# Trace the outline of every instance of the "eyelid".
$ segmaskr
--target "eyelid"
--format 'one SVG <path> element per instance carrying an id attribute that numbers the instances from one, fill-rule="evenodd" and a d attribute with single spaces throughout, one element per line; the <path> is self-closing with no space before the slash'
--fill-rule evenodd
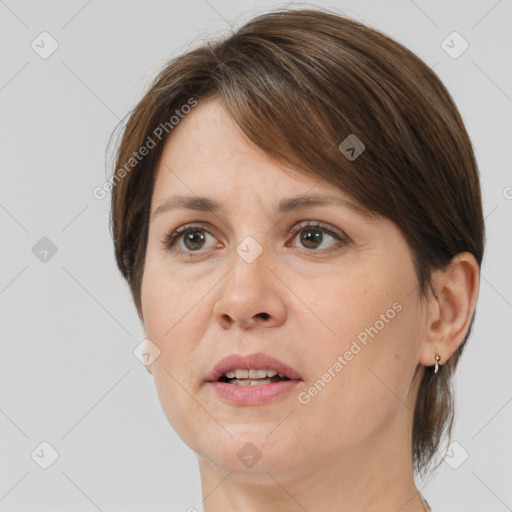
<path id="1" fill-rule="evenodd" d="M 166 233 L 161 241 L 163 248 L 169 252 L 179 252 L 190 255 L 200 254 L 205 251 L 186 251 L 175 248 L 176 242 L 179 241 L 180 236 L 188 231 L 193 231 L 194 229 L 203 230 L 212 236 L 218 237 L 214 234 L 216 230 L 209 223 L 198 221 L 188 223 L 175 229 L 172 229 Z M 295 222 L 288 232 L 287 235 L 294 235 L 294 238 L 303 230 L 309 227 L 320 229 L 338 241 L 338 244 L 346 245 L 352 241 L 344 232 L 320 221 L 314 221 L 306 220 Z M 318 251 L 303 249 L 307 252 L 312 254 L 316 252 L 320 254 L 330 252 L 330 250 L 318 250 Z M 290 246 L 287 241 L 286 245 Z"/>
<path id="2" fill-rule="evenodd" d="M 318 221 L 304 220 L 294 224 L 287 234 L 295 234 L 308 227 L 321 229 L 335 237 L 339 237 L 343 241 L 348 242 L 350 239 L 344 232 L 328 224 Z"/>
<path id="3" fill-rule="evenodd" d="M 213 234 L 215 230 L 212 226 L 206 223 L 199 221 L 197 222 L 191 222 L 177 228 L 165 232 L 164 238 L 160 240 L 163 245 L 163 247 L 169 251 L 174 248 L 175 243 L 182 234 L 186 232 L 195 228 L 201 229 L 207 232 L 212 236 L 217 236 Z M 184 251 L 186 252 L 193 253 L 193 251 Z"/>

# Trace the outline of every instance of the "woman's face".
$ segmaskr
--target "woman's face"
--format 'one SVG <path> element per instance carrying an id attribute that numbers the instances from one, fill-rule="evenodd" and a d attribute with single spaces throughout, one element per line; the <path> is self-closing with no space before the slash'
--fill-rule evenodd
<path id="1" fill-rule="evenodd" d="M 161 352 L 149 368 L 153 376 L 165 415 L 180 437 L 204 460 L 240 479 L 256 478 L 268 471 L 283 476 L 309 472 L 359 458 L 363 450 L 375 450 L 395 439 L 387 449 L 390 455 L 397 444 L 410 448 L 403 438 L 408 435 L 416 388 L 410 385 L 419 360 L 427 315 L 418 298 L 417 282 L 408 245 L 396 225 L 387 219 L 369 220 L 349 206 L 342 191 L 321 180 L 285 171 L 250 143 L 215 99 L 203 100 L 175 127 L 163 150 L 152 198 L 150 227 L 142 286 L 142 309 L 146 335 Z M 268 354 L 296 372 L 288 382 L 248 386 L 208 381 L 217 363 L 229 355 Z M 217 211 L 181 207 L 155 210 L 178 194 L 196 200 L 188 206 L 200 208 L 199 196 L 219 204 Z M 299 196 L 337 198 L 339 202 L 320 205 L 304 204 L 279 212 L 280 202 Z M 177 235 L 172 246 L 166 237 L 185 225 L 193 229 Z M 273 369 L 274 364 L 256 362 L 254 369 Z M 232 368 L 244 369 L 242 362 Z"/>

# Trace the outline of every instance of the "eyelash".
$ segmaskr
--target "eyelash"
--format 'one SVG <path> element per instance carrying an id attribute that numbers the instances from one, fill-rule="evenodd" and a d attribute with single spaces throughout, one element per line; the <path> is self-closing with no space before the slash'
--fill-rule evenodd
<path id="1" fill-rule="evenodd" d="M 293 235 L 293 239 L 302 231 L 310 228 L 319 229 L 339 242 L 329 249 L 325 250 L 303 249 L 309 253 L 330 253 L 338 247 L 347 245 L 350 240 L 348 236 L 335 232 L 317 221 L 305 221 L 291 228 L 288 232 L 289 235 Z M 180 252 L 192 257 L 203 252 L 202 250 L 194 251 L 176 249 L 175 245 L 179 238 L 189 232 L 198 231 L 202 230 L 213 236 L 214 236 L 206 225 L 200 224 L 188 224 L 168 233 L 161 241 L 165 250 L 172 253 Z"/>

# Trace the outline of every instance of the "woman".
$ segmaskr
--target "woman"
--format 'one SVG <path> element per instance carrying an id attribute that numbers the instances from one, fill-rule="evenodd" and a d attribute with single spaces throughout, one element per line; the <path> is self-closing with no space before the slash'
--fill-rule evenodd
<path id="1" fill-rule="evenodd" d="M 256 17 L 227 38 L 196 48 L 168 63 L 130 115 L 118 151 L 112 193 L 111 219 L 117 265 L 128 283 L 147 338 L 147 369 L 153 375 L 165 416 L 184 442 L 198 454 L 205 512 L 228 510 L 259 511 L 273 510 L 415 512 L 431 509 L 414 483 L 414 474 L 426 475 L 443 439 L 450 437 L 453 415 L 451 379 L 473 324 L 485 240 L 478 172 L 470 141 L 454 101 L 432 70 L 406 48 L 375 30 L 331 12 L 319 10 L 281 10 Z"/>

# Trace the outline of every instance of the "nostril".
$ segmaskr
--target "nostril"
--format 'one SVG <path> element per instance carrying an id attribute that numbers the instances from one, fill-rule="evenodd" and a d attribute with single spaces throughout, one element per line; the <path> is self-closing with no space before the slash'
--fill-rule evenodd
<path id="1" fill-rule="evenodd" d="M 260 313 L 257 315 L 261 317 L 266 320 L 271 316 L 267 313 L 263 312 L 264 313 Z"/>

